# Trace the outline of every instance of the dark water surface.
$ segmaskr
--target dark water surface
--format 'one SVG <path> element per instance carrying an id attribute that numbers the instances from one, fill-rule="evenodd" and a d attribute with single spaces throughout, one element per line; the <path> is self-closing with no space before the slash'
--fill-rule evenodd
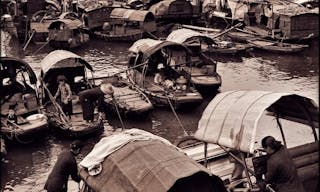
<path id="1" fill-rule="evenodd" d="M 272 54 L 261 51 L 255 51 L 247 55 L 234 57 L 219 58 L 218 71 L 222 77 L 222 86 L 219 91 L 222 92 L 232 90 L 260 90 L 298 93 L 313 98 L 318 102 L 319 56 L 319 45 L 318 40 L 314 40 L 309 48 L 302 53 L 291 55 Z M 49 134 L 41 137 L 36 143 L 27 145 L 9 146 L 7 158 L 8 162 L 1 165 L 1 191 L 17 191 L 19 192 L 30 191 L 34 192 L 42 190 L 47 177 L 53 166 L 59 153 L 68 146 L 71 141 L 58 135 Z M 155 109 L 147 116 L 143 118 L 124 119 L 126 128 L 137 127 L 166 138 L 173 142 L 179 137 L 183 136 L 183 129 L 190 133 L 195 131 L 202 112 L 214 94 L 205 96 L 204 102 L 200 105 L 192 109 L 183 109 L 177 112 L 180 119 L 183 125 L 182 129 L 170 109 L 163 108 L 159 109 Z M 97 76 L 101 75 L 112 74 L 125 68 L 126 63 L 128 56 L 128 47 L 132 44 L 124 43 L 109 43 L 97 40 L 92 40 L 89 44 L 74 51 L 93 65 Z M 48 46 L 35 55 L 31 54 L 41 45 L 34 45 L 30 46 L 25 54 L 18 50 L 20 48 L 15 44 L 11 44 L 10 52 L 26 61 L 39 73 L 41 59 L 52 50 Z M 83 156 L 89 152 L 93 146 L 99 140 L 98 136 L 86 140 L 86 145 L 82 152 L 83 154 L 78 158 L 79 162 Z M 116 115 L 109 115 L 109 123 L 114 126 L 120 127 L 120 123 Z M 76 183 L 69 181 L 69 191 L 77 191 L 78 187 Z"/>

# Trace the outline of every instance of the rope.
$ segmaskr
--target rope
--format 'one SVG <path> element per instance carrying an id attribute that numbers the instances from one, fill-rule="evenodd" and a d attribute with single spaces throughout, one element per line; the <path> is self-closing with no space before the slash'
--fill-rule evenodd
<path id="1" fill-rule="evenodd" d="M 166 96 L 171 109 L 174 115 L 178 121 L 178 122 L 184 133 L 184 136 L 188 136 L 188 134 L 185 129 L 180 120 L 180 119 L 177 114 L 168 96 Z"/>
<path id="2" fill-rule="evenodd" d="M 168 97 L 168 92 L 161 87 L 153 83 L 151 83 L 155 86 L 156 86 L 164 91 L 166 95 L 166 98 L 173 113 L 178 122 L 184 133 L 184 136 L 188 136 L 188 134 L 185 129 L 183 125 L 180 120 L 180 119 L 177 114 L 171 101 L 170 100 L 169 95 Z"/>
<path id="3" fill-rule="evenodd" d="M 11 140 L 13 139 L 13 137 L 20 143 L 25 144 L 29 143 L 33 141 L 33 139 L 32 139 L 28 141 L 22 141 L 22 140 L 18 138 L 18 135 L 17 130 L 19 129 L 23 131 L 23 130 L 20 126 L 13 122 L 9 121 L 6 122 L 9 122 L 13 127 L 13 132 L 12 130 L 11 135 L 10 137 L 6 136 Z"/>

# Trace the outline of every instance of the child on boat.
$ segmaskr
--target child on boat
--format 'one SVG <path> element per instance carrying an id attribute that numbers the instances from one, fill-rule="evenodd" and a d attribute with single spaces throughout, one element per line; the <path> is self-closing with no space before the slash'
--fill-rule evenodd
<path id="1" fill-rule="evenodd" d="M 7 117 L 8 123 L 15 123 L 16 125 L 17 121 L 17 116 L 15 112 L 15 108 L 17 104 L 13 104 L 15 105 L 10 105 L 9 108 L 8 115 Z"/>
<path id="2" fill-rule="evenodd" d="M 57 82 L 59 83 L 57 91 L 54 97 L 56 100 L 60 95 L 59 100 L 59 102 L 61 106 L 64 113 L 70 118 L 71 118 L 72 110 L 72 103 L 71 99 L 72 93 L 70 86 L 68 83 L 66 83 L 67 80 L 65 76 L 63 75 L 59 75 L 57 78 Z"/>

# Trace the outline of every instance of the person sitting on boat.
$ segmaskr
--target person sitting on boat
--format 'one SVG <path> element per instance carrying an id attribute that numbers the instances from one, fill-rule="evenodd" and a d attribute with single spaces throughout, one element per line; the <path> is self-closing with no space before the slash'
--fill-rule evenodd
<path id="1" fill-rule="evenodd" d="M 286 148 L 282 145 L 280 141 L 275 140 L 275 138 L 271 136 L 266 136 L 261 140 L 262 146 L 267 153 L 268 157 L 267 162 L 267 171 L 265 175 L 265 183 L 271 184 L 272 188 L 276 191 L 287 192 L 305 192 L 301 181 L 297 173 L 296 167 L 291 157 Z"/>
<path id="2" fill-rule="evenodd" d="M 17 122 L 17 116 L 15 112 L 15 108 L 17 105 L 18 104 L 11 105 L 13 104 L 9 105 L 9 109 L 7 119 L 8 123 L 12 123 L 16 124 Z"/>
<path id="3" fill-rule="evenodd" d="M 161 85 L 164 81 L 165 76 L 164 71 L 164 67 L 163 63 L 159 63 L 157 67 L 158 72 L 155 74 L 154 81 L 155 84 Z"/>
<path id="4" fill-rule="evenodd" d="M 176 81 L 177 86 L 176 86 L 178 90 L 186 90 L 187 88 L 187 79 L 183 76 L 181 75 Z"/>
<path id="5" fill-rule="evenodd" d="M 46 182 L 44 188 L 48 192 L 67 192 L 67 184 L 69 176 L 71 176 L 71 177 L 74 181 L 79 183 L 81 179 L 80 178 L 78 174 L 77 162 L 76 161 L 75 156 L 76 156 L 80 153 L 82 146 L 82 142 L 78 140 L 74 141 L 70 144 L 70 148 L 69 152 L 68 150 L 61 152 L 56 163 L 55 164 L 51 172 L 48 177 Z"/>
<path id="6" fill-rule="evenodd" d="M 98 87 L 93 88 L 88 90 L 85 90 L 79 93 L 79 99 L 81 103 L 83 114 L 83 119 L 87 121 L 88 123 L 93 121 L 94 119 L 94 108 L 95 108 L 94 104 L 97 100 L 98 104 L 98 106 L 99 118 L 100 120 L 104 118 L 104 111 L 105 104 L 104 99 L 105 95 L 110 95 L 113 99 L 113 95 L 114 93 L 113 86 L 109 83 L 105 82 L 101 82 L 103 83 Z"/>
<path id="7" fill-rule="evenodd" d="M 66 81 L 67 80 L 65 76 L 63 75 L 59 75 L 57 78 L 57 82 L 59 83 L 58 88 L 54 97 L 56 100 L 60 95 L 59 100 L 59 102 L 61 106 L 64 113 L 70 118 L 72 113 L 72 103 L 71 99 L 72 93 L 70 86 Z"/>

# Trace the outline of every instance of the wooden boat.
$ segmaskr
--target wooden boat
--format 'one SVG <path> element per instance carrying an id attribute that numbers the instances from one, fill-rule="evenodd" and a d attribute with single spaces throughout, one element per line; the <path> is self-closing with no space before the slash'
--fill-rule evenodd
<path id="1" fill-rule="evenodd" d="M 31 40 L 36 43 L 41 42 L 46 42 L 47 40 L 49 31 L 48 30 L 49 25 L 54 21 L 59 18 L 63 18 L 65 14 L 60 17 L 61 14 L 61 7 L 57 2 L 49 0 L 46 1 L 47 5 L 48 8 L 40 10 L 34 13 L 31 17 L 30 26 L 29 39 L 33 39 Z"/>
<path id="2" fill-rule="evenodd" d="M 174 23 L 174 22 L 178 23 L 181 22 L 186 23 L 190 23 L 192 19 L 193 19 L 199 16 L 198 14 L 194 14 L 195 11 L 192 4 L 190 1 L 182 0 L 167 0 L 165 1 L 161 1 L 154 4 L 150 6 L 149 10 L 153 13 L 155 17 L 157 22 L 169 22 Z"/>
<path id="3" fill-rule="evenodd" d="M 232 163 L 228 160 L 231 158 L 243 166 L 246 174 L 242 179 L 232 182 L 228 185 L 229 189 L 233 189 L 239 184 L 248 184 L 241 187 L 236 191 L 251 191 L 258 190 L 255 184 L 256 176 L 265 173 L 263 168 L 265 165 L 262 161 L 265 157 L 260 149 L 262 148 L 260 143 L 263 137 L 270 135 L 274 137 L 287 147 L 292 157 L 298 171 L 298 174 L 305 187 L 306 191 L 317 191 L 319 160 L 319 143 L 317 130 L 319 127 L 319 108 L 312 99 L 296 94 L 261 91 L 228 91 L 217 95 L 208 105 L 204 111 L 198 125 L 198 128 L 194 135 L 195 140 L 203 142 L 202 155 L 195 155 L 202 152 L 199 149 L 185 148 L 184 151 L 188 151 L 190 155 L 194 155 L 196 160 L 201 161 L 215 174 L 227 180 L 230 178 L 232 171 Z M 219 145 L 229 156 L 225 158 L 211 158 L 209 154 L 211 152 L 208 148 L 209 144 Z M 249 155 L 239 158 L 233 151 L 237 151 Z"/>
<path id="4" fill-rule="evenodd" d="M 108 124 L 104 123 L 96 118 L 92 123 L 87 123 L 83 120 L 82 113 L 82 108 L 77 95 L 80 91 L 94 87 L 94 81 L 89 81 L 87 73 L 91 72 L 91 78 L 93 78 L 93 69 L 91 65 L 79 56 L 71 52 L 62 50 L 57 50 L 48 54 L 41 62 L 41 90 L 39 90 L 43 99 L 42 103 L 46 110 L 45 114 L 48 116 L 50 125 L 66 135 L 72 137 L 80 137 L 85 136 L 99 132 L 103 129 L 104 126 L 108 126 Z M 71 114 L 71 119 L 67 118 L 60 106 L 55 100 L 52 95 L 55 94 L 58 85 L 56 81 L 58 75 L 63 75 L 67 78 L 67 82 L 70 86 L 73 93 L 72 98 L 72 102 L 73 114 Z"/>
<path id="5" fill-rule="evenodd" d="M 14 142 L 26 143 L 34 140 L 40 134 L 48 131 L 48 125 L 47 116 L 40 114 L 39 98 L 35 89 L 37 80 L 36 76 L 29 64 L 19 59 L 11 57 L 1 57 L 1 87 L 0 85 L 1 93 L 1 133 L 5 139 Z M 17 117 L 17 121 L 9 121 L 7 118 L 11 105 Z"/>
<path id="6" fill-rule="evenodd" d="M 178 108 L 183 105 L 190 104 L 197 104 L 202 102 L 202 97 L 197 90 L 192 86 L 190 74 L 186 71 L 184 66 L 186 57 L 181 55 L 185 53 L 186 51 L 190 53 L 187 47 L 173 42 L 148 39 L 143 39 L 134 43 L 128 50 L 133 54 L 129 61 L 129 70 L 127 70 L 127 74 L 129 81 L 148 96 L 154 105 L 167 106 Z M 154 78 L 157 72 L 158 64 L 162 64 L 165 71 L 164 77 L 168 79 L 167 83 L 172 85 L 170 86 L 165 86 L 166 82 L 158 84 L 154 83 Z M 177 84 L 172 86 L 178 79 L 178 78 L 182 78 L 186 80 L 180 85 Z"/>
<path id="7" fill-rule="evenodd" d="M 249 48 L 249 46 L 245 44 L 238 43 L 234 43 L 230 41 L 220 40 L 214 36 L 217 35 L 217 32 L 213 33 L 201 33 L 194 30 L 185 28 L 181 28 L 173 31 L 167 36 L 166 40 L 168 41 L 172 41 L 177 43 L 181 43 L 187 46 L 197 54 L 200 52 L 208 54 L 218 54 L 231 55 L 239 53 L 244 51 Z M 202 29 L 207 29 L 205 28 L 199 28 Z"/>
<path id="8" fill-rule="evenodd" d="M 260 37 L 259 36 L 252 34 L 239 31 L 231 31 L 233 32 L 229 32 L 228 31 L 227 36 L 230 37 L 233 41 L 243 43 L 247 43 L 248 40 L 252 40 L 258 38 L 256 37 Z"/>
<path id="9" fill-rule="evenodd" d="M 302 51 L 309 46 L 307 45 L 297 44 L 278 42 L 273 41 L 258 39 L 254 40 L 248 40 L 249 43 L 255 48 L 267 51 L 279 53 L 297 53 Z"/>
<path id="10" fill-rule="evenodd" d="M 118 109 L 120 113 L 125 115 L 125 116 L 129 115 L 133 115 L 133 116 L 145 114 L 149 112 L 149 111 L 153 109 L 153 105 L 149 99 L 142 91 L 137 88 L 132 84 L 122 77 L 118 76 L 112 76 L 110 77 L 105 77 L 107 78 L 99 77 L 100 81 L 102 78 L 104 82 L 108 82 L 112 84 L 113 85 L 114 95 L 114 99 L 112 100 L 109 98 L 105 98 L 105 101 L 108 106 L 107 109 L 111 109 L 112 111 L 117 112 Z"/>
<path id="11" fill-rule="evenodd" d="M 146 33 L 151 33 L 157 30 L 154 16 L 152 12 L 141 10 L 135 10 L 120 8 L 116 8 L 111 11 L 110 17 L 110 22 L 105 23 L 102 31 L 95 31 L 94 34 L 97 37 L 109 41 L 135 41 L 142 38 Z"/>
<path id="12" fill-rule="evenodd" d="M 84 24 L 78 19 L 58 19 L 50 24 L 48 28 L 49 32 L 49 45 L 54 48 L 61 49 L 71 49 L 82 45 L 88 42 L 89 40 L 89 32 L 84 29 L 82 25 Z"/>
<path id="13" fill-rule="evenodd" d="M 100 30 L 102 27 L 104 23 L 109 21 L 110 14 L 113 9 L 117 7 L 120 8 L 120 5 L 116 5 L 114 4 L 109 6 L 109 5 L 102 4 L 102 0 L 98 3 L 91 1 L 82 1 L 77 4 L 78 8 L 78 12 L 82 19 L 86 28 L 91 31 Z"/>
<path id="14" fill-rule="evenodd" d="M 226 191 L 226 190 L 220 178 L 212 174 L 206 169 L 178 150 L 167 140 L 142 130 L 136 129 L 130 129 L 123 132 L 102 138 L 95 146 L 91 152 L 80 162 L 80 169 L 79 174 L 84 183 L 81 190 L 84 192 L 97 191 L 106 191 L 111 189 L 113 191 L 134 191 L 141 192 L 157 190 L 159 192 L 176 191 L 174 192 L 191 191 L 200 191 L 204 192 L 215 191 Z M 100 149 L 104 153 L 96 152 Z M 112 151 L 108 150 L 112 147 Z"/>

